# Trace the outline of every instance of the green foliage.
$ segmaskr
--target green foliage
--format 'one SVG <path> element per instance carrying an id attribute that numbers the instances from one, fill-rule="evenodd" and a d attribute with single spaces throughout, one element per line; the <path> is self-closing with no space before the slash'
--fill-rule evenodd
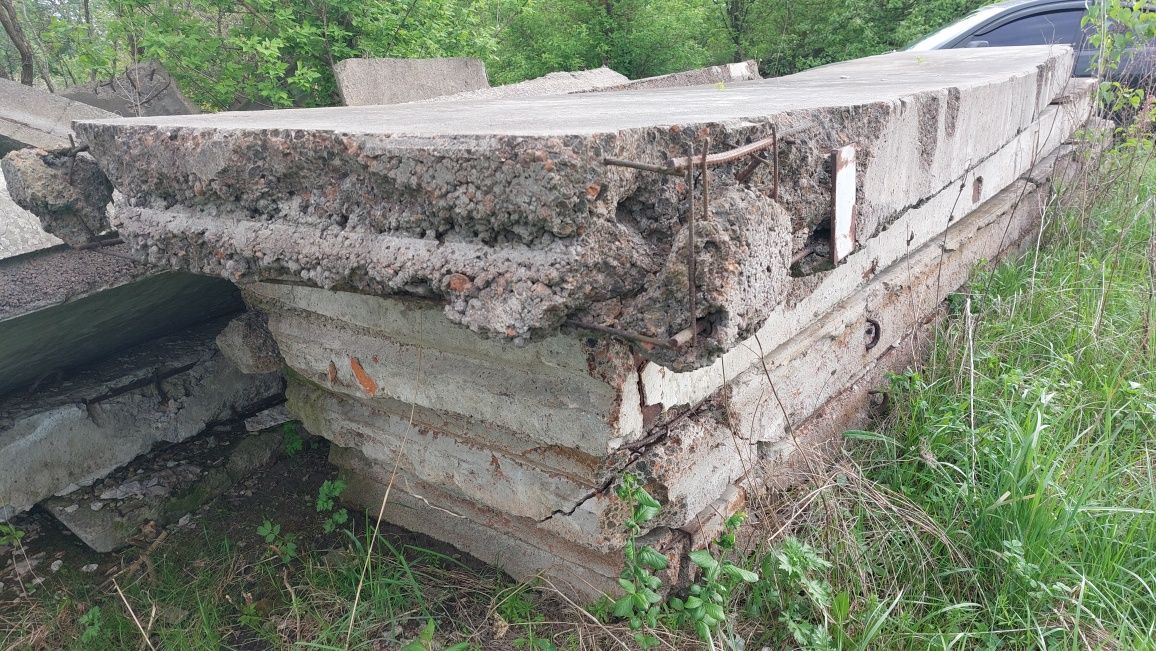
<path id="1" fill-rule="evenodd" d="M 662 505 L 648 493 L 634 474 L 626 473 L 616 491 L 617 496 L 630 508 L 631 513 L 624 525 L 627 535 L 624 551 L 624 566 L 618 582 L 625 594 L 613 603 L 613 614 L 617 617 L 627 620 L 635 635 L 636 642 L 645 649 L 657 645 L 657 638 L 643 630 L 657 627 L 662 598 L 658 592 L 661 588 L 661 580 L 652 572 L 665 570 L 668 565 L 667 558 L 652 547 L 637 544 L 643 525 L 657 517 Z"/>
<path id="2" fill-rule="evenodd" d="M 305 446 L 305 440 L 295 422 L 288 422 L 283 425 L 282 431 L 283 437 L 283 450 L 286 456 L 295 456 L 304 450 Z"/>
<path id="3" fill-rule="evenodd" d="M 4 522 L 0 524 L 0 545 L 7 545 L 18 546 L 25 535 L 25 532 L 9 522 Z"/>
<path id="4" fill-rule="evenodd" d="M 557 71 L 607 66 L 635 78 L 757 57 L 765 74 L 780 75 L 828 62 L 895 49 L 984 3 L 980 0 L 805 0 L 789 3 L 766 0 L 388 0 L 373 2 L 343 0 L 91 0 L 92 24 L 85 22 L 80 0 L 13 0 L 21 6 L 42 67 L 62 86 L 112 76 L 137 60 L 158 59 L 171 71 L 185 95 L 208 110 L 261 106 L 324 106 L 339 103 L 332 64 L 351 57 L 409 57 L 474 56 L 485 60 L 492 84 L 509 83 Z M 3 57 L 6 40 L 0 43 L 0 65 L 14 71 L 13 56 Z"/>
<path id="5" fill-rule="evenodd" d="M 941 326 L 933 357 L 921 372 L 904 373 L 892 379 L 893 416 L 877 433 L 854 432 L 854 461 L 817 496 L 807 523 L 795 531 L 801 543 L 826 550 L 822 559 L 791 542 L 771 555 L 748 603 L 752 616 L 768 623 L 765 644 L 784 643 L 771 622 L 783 624 L 796 645 L 817 648 L 1153 648 L 1152 629 L 1156 608 L 1150 592 L 1156 571 L 1156 494 L 1151 462 L 1156 456 L 1156 349 L 1152 201 L 1156 188 L 1151 142 L 1125 142 L 1086 183 L 1097 195 L 1097 204 L 1049 208 L 1042 250 L 980 274 L 970 286 L 972 315 L 960 310 Z"/>
<path id="6" fill-rule="evenodd" d="M 776 549 L 767 554 L 762 561 L 763 578 L 754 587 L 748 603 L 748 612 L 755 617 L 775 617 L 800 648 L 809 651 L 826 651 L 836 648 L 823 614 L 835 604 L 831 586 L 823 577 L 832 566 L 815 549 L 794 538 L 788 538 Z M 849 608 L 847 594 L 840 593 L 840 612 L 845 620 Z"/>
<path id="7" fill-rule="evenodd" d="M 344 492 L 348 485 L 342 480 L 327 480 L 320 486 L 316 504 L 316 509 L 318 513 L 328 514 L 323 524 L 323 528 L 326 533 L 334 532 L 339 526 L 346 524 L 349 518 L 348 511 L 344 508 L 336 508 L 336 501 Z"/>
<path id="8" fill-rule="evenodd" d="M 521 634 L 513 640 L 513 647 L 530 651 L 556 651 L 556 645 L 548 638 L 540 635 L 538 626 L 544 619 L 543 615 L 537 610 L 531 596 L 531 585 L 523 583 L 515 586 L 501 595 L 496 606 L 496 612 L 502 621 L 519 628 Z"/>
<path id="9" fill-rule="evenodd" d="M 257 529 L 257 534 L 262 537 L 265 543 L 286 563 L 297 557 L 298 549 L 295 534 L 282 534 L 281 526 L 266 518 Z"/>
<path id="10" fill-rule="evenodd" d="M 101 634 L 102 626 L 101 608 L 97 605 L 92 606 L 79 618 L 78 622 L 83 628 L 80 638 L 81 642 L 87 643 L 95 641 Z"/>
<path id="11" fill-rule="evenodd" d="M 738 513 L 729 517 L 724 524 L 724 532 L 713 544 L 715 552 L 708 548 L 691 552 L 688 557 L 702 571 L 699 579 L 691 585 L 686 599 L 672 598 L 669 605 L 679 623 L 692 627 L 701 640 L 713 649 L 716 636 L 729 642 L 731 648 L 738 646 L 725 633 L 729 626 L 728 609 L 738 587 L 746 583 L 756 583 L 760 576 L 735 564 L 726 558 L 734 550 L 736 532 L 746 518 L 744 514 Z"/>

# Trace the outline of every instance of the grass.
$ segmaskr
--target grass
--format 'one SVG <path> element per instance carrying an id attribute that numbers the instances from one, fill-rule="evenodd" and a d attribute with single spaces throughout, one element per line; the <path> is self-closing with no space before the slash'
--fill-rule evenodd
<path id="1" fill-rule="evenodd" d="M 792 533 L 804 544 L 821 550 L 829 563 L 817 577 L 831 588 L 825 604 L 810 600 L 818 623 L 829 629 L 839 620 L 832 605 L 838 595 L 851 603 L 851 634 L 872 633 L 871 649 L 1156 649 L 1156 341 L 1152 329 L 1156 170 L 1150 145 L 1121 149 L 1107 159 L 1094 205 L 1050 208 L 1043 249 L 975 277 L 970 294 L 950 302 L 958 309 L 941 327 L 931 360 L 923 371 L 893 378 L 893 415 L 878 431 L 847 433 L 854 441 L 806 511 L 796 515 Z M 796 641 L 765 618 L 754 631 L 760 643 Z M 873 626 L 880 604 L 892 604 L 882 625 Z M 819 642 L 813 648 L 854 648 L 853 644 Z"/>
<path id="2" fill-rule="evenodd" d="M 890 416 L 873 432 L 852 432 L 831 471 L 780 502 L 781 515 L 791 523 L 784 539 L 755 528 L 748 535 L 761 543 L 740 560 L 760 580 L 734 589 L 717 648 L 758 648 L 849 649 L 1156 649 L 1156 361 L 1153 206 L 1156 172 L 1151 146 L 1133 144 L 1107 157 L 1101 174 L 1079 184 L 1084 201 L 1049 208 L 1039 250 L 978 274 L 969 291 L 948 301 L 953 312 L 939 328 L 931 359 L 922 371 L 893 378 Z M 145 628 L 155 649 L 342 649 L 369 541 L 364 522 L 319 539 L 303 536 L 298 555 L 287 560 L 257 535 L 192 534 L 157 551 L 140 572 L 119 578 L 123 596 L 75 577 L 0 613 L 0 649 L 51 648 L 111 650 L 148 648 L 138 628 Z M 620 648 L 633 645 L 632 631 L 609 616 L 605 604 L 584 610 L 556 591 L 515 581 L 426 548 L 382 537 L 373 551 L 350 646 L 357 649 L 522 649 L 531 650 Z M 698 647 L 693 631 L 675 630 L 675 615 L 666 610 L 653 637 L 661 649 Z"/>

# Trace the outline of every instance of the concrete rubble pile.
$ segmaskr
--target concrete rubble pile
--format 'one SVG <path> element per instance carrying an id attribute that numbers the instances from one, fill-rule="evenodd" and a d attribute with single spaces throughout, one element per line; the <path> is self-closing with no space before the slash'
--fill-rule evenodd
<path id="1" fill-rule="evenodd" d="M 863 421 L 884 374 L 915 361 L 944 299 L 964 283 L 978 260 L 996 260 L 1036 229 L 1054 182 L 1078 168 L 1077 148 L 1066 142 L 1090 112 L 1093 84 L 1069 80 L 1073 53 L 1063 46 L 888 54 L 776 79 L 697 86 L 376 106 L 79 122 L 76 131 L 114 187 L 110 223 L 136 254 L 159 267 L 224 277 L 237 283 L 256 314 L 229 336 L 231 355 L 256 372 L 274 356 L 285 370 L 289 411 L 334 444 L 330 456 L 351 482 L 346 498 L 376 511 L 398 464 L 385 514 L 390 521 L 432 535 L 520 577 L 541 573 L 586 595 L 611 588 L 619 571 L 625 510 L 612 491 L 624 472 L 636 473 L 664 507 L 645 539 L 670 556 L 672 581 L 686 577 L 685 552 L 704 545 L 751 492 L 789 481 L 801 457 L 842 428 Z"/>
<path id="2" fill-rule="evenodd" d="M 136 260 L 109 224 L 105 210 L 113 192 L 108 180 L 73 137 L 71 120 L 116 117 L 114 113 L 6 80 L 0 80 L 0 156 L 0 237 L 0 522 L 54 495 L 70 493 L 151 450 L 193 437 L 218 422 L 240 420 L 284 400 L 281 373 L 245 374 L 218 350 L 214 340 L 243 305 L 236 287 L 223 280 L 162 269 Z"/>

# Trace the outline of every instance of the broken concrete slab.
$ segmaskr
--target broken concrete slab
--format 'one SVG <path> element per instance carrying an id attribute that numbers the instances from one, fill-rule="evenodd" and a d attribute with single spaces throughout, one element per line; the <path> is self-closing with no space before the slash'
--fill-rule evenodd
<path id="1" fill-rule="evenodd" d="M 649 337 L 668 338 L 688 327 L 686 187 L 681 179 L 602 163 L 606 156 L 661 164 L 707 136 L 715 143 L 751 143 L 780 131 L 781 184 L 774 193 L 763 168 L 748 185 L 730 179 L 746 161 L 714 167 L 710 220 L 701 220 L 696 245 L 696 316 L 712 324 L 692 352 L 659 362 L 679 369 L 700 366 L 749 337 L 790 293 L 790 262 L 824 226 L 830 201 L 827 164 L 831 148 L 855 142 L 862 153 L 857 206 L 860 244 L 882 231 L 909 208 L 938 194 L 1032 123 L 1067 81 L 1071 52 L 1061 47 L 890 54 L 788 77 L 717 88 L 699 87 L 492 101 L 159 118 L 84 124 L 78 127 L 123 197 L 114 203 L 114 222 L 132 245 L 159 264 L 241 279 L 279 279 L 382 295 L 402 293 L 437 298 L 447 304 L 446 315 L 474 330 L 522 342 L 576 317 L 607 326 L 625 326 Z"/>
<path id="2" fill-rule="evenodd" d="M 484 63 L 474 57 L 416 59 L 398 58 L 354 58 L 342 60 L 333 66 L 339 93 L 345 106 L 385 105 L 416 101 L 434 97 L 481 89 L 489 87 Z"/>
<path id="3" fill-rule="evenodd" d="M 703 547 L 716 534 L 722 518 L 740 508 L 746 491 L 798 478 L 821 444 L 852 426 L 862 426 L 870 413 L 870 393 L 886 384 L 886 374 L 918 366 L 944 297 L 967 281 L 974 261 L 987 260 L 992 264 L 1035 232 L 1050 189 L 1021 180 L 950 228 L 944 245 L 926 244 L 906 262 L 876 276 L 865 296 L 850 299 L 795 338 L 767 354 L 765 369 L 735 377 L 727 391 L 668 422 L 613 475 L 576 504 L 562 505 L 548 518 L 536 519 L 531 512 L 517 512 L 493 496 L 464 493 L 462 482 L 440 479 L 434 483 L 411 474 L 404 463 L 386 508 L 389 521 L 438 537 L 518 577 L 542 575 L 591 598 L 612 587 L 621 561 L 623 506 L 612 494 L 613 479 L 626 469 L 640 477 L 653 494 L 662 496 L 663 510 L 648 537 L 672 552 Z M 364 508 L 379 509 L 392 458 L 376 439 L 331 448 L 331 460 L 340 466 L 350 486 L 345 498 Z M 440 438 L 462 433 L 425 431 L 426 423 L 406 441 L 409 456 L 446 458 Z M 474 467 L 476 473 L 498 474 L 510 467 L 504 458 L 495 457 Z M 533 477 L 518 476 L 527 496 L 548 499 Z M 325 434 L 364 436 L 366 430 L 341 426 Z M 1046 170 L 1074 153 L 1067 149 L 1038 166 Z M 354 412 L 347 406 L 338 413 L 343 418 Z M 491 478 L 495 490 L 503 480 Z"/>
<path id="4" fill-rule="evenodd" d="M 7 179 L 11 197 L 20 206 L 38 217 L 42 228 L 75 248 L 108 238 L 110 229 L 106 209 L 112 198 L 112 185 L 87 152 L 70 150 L 50 152 L 37 148 L 27 148 L 9 153 L 0 160 L 0 171 Z"/>
<path id="5" fill-rule="evenodd" d="M 690 86 L 726 84 L 736 82 L 749 81 L 762 79 L 758 69 L 758 62 L 754 60 L 747 60 L 742 62 L 712 66 L 629 81 L 596 89 L 600 92 L 630 90 L 641 90 Z"/>
<path id="6" fill-rule="evenodd" d="M 278 374 L 250 375 L 242 373 L 217 350 L 213 340 L 226 323 L 222 319 L 132 347 L 54 381 L 41 383 L 33 393 L 15 393 L 0 401 L 0 458 L 4 459 L 5 472 L 0 474 L 0 519 L 5 519 L 54 494 L 67 492 L 71 487 L 89 484 L 158 444 L 179 442 L 205 430 L 208 425 L 258 411 L 281 400 L 282 380 Z"/>
<path id="7" fill-rule="evenodd" d="M 520 575 L 535 572 L 598 590 L 613 586 L 621 556 L 624 508 L 612 490 L 625 471 L 640 476 L 664 509 L 646 536 L 672 555 L 672 578 L 686 578 L 682 554 L 709 537 L 749 491 L 776 482 L 799 445 L 793 433 L 837 427 L 891 364 L 910 357 L 949 291 L 963 283 L 979 259 L 995 259 L 1034 230 L 1051 189 L 1041 162 L 1086 118 L 1093 86 L 1067 83 L 1071 51 L 1049 47 L 879 56 L 780 79 L 686 88 L 237 116 L 89 123 L 79 127 L 120 193 L 111 217 L 132 244 L 157 264 L 223 275 L 243 282 L 247 304 L 263 313 L 289 379 L 288 408 L 333 443 L 332 458 L 351 478 L 351 500 L 375 508 L 393 477 L 399 502 L 384 505 L 389 518 L 450 541 Z M 855 175 L 835 183 L 832 151 L 855 153 Z M 684 155 L 692 146 L 712 164 L 698 171 Z M 834 260 L 830 242 L 844 245 Z"/>
<path id="8" fill-rule="evenodd" d="M 195 114 L 201 112 L 197 106 L 182 95 L 177 85 L 168 72 L 158 61 L 149 61 L 131 65 L 123 72 L 113 77 L 63 89 L 58 95 L 126 117 Z"/>
<path id="9" fill-rule="evenodd" d="M 118 350 L 208 319 L 240 311 L 242 304 L 235 288 L 218 279 L 168 272 L 147 276 L 147 268 L 124 258 L 107 255 L 107 251 L 55 249 L 37 254 L 0 261 L 0 396 L 13 391 L 35 391 L 38 386 L 60 376 L 64 370 L 89 363 Z M 109 247 L 128 255 L 123 247 Z"/>
<path id="10" fill-rule="evenodd" d="M 604 66 L 596 69 L 568 72 L 552 72 L 541 77 L 520 82 L 424 99 L 419 103 L 431 103 L 457 101 L 468 101 L 492 99 L 560 95 L 618 87 L 630 83 L 630 78 Z"/>
<path id="11" fill-rule="evenodd" d="M 244 425 L 247 432 L 259 432 L 282 426 L 297 419 L 288 410 L 285 404 L 283 403 L 257 413 L 245 420 Z"/>
<path id="12" fill-rule="evenodd" d="M 4 174 L 0 169 L 0 260 L 60 245 L 62 240 L 44 231 L 37 217 L 16 204 L 9 194 Z"/>
<path id="13" fill-rule="evenodd" d="M 278 432 L 248 435 L 239 430 L 200 436 L 172 445 L 156 453 L 140 457 L 93 484 L 61 496 L 48 498 L 40 504 L 93 550 L 105 554 L 127 545 L 149 522 L 164 528 L 220 495 L 238 481 L 272 462 L 280 453 L 282 442 Z"/>
<path id="14" fill-rule="evenodd" d="M 59 149 L 71 146 L 69 137 L 72 133 L 71 124 L 73 120 L 113 118 L 116 114 L 10 80 L 0 78 L 0 158 L 11 151 L 29 146 L 47 149 Z"/>

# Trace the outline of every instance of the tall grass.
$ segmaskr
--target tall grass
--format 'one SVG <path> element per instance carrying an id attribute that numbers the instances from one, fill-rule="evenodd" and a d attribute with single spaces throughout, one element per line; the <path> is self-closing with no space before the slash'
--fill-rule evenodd
<path id="1" fill-rule="evenodd" d="M 1151 145 L 1135 141 L 1108 156 L 1098 176 L 1080 181 L 1084 200 L 1048 209 L 1041 249 L 975 277 L 968 294 L 950 302 L 958 309 L 941 327 L 930 362 L 922 371 L 893 378 L 893 416 L 875 432 L 855 432 L 846 457 L 794 531 L 803 542 L 824 551 L 831 564 L 823 579 L 850 600 L 860 637 L 877 605 L 896 602 L 885 623 L 872 632 L 871 649 L 1155 649 L 1156 643 L 1156 345 L 1152 331 L 1156 170 Z M 769 628 L 766 640 L 785 639 Z M 820 617 L 834 622 L 830 607 Z"/>

